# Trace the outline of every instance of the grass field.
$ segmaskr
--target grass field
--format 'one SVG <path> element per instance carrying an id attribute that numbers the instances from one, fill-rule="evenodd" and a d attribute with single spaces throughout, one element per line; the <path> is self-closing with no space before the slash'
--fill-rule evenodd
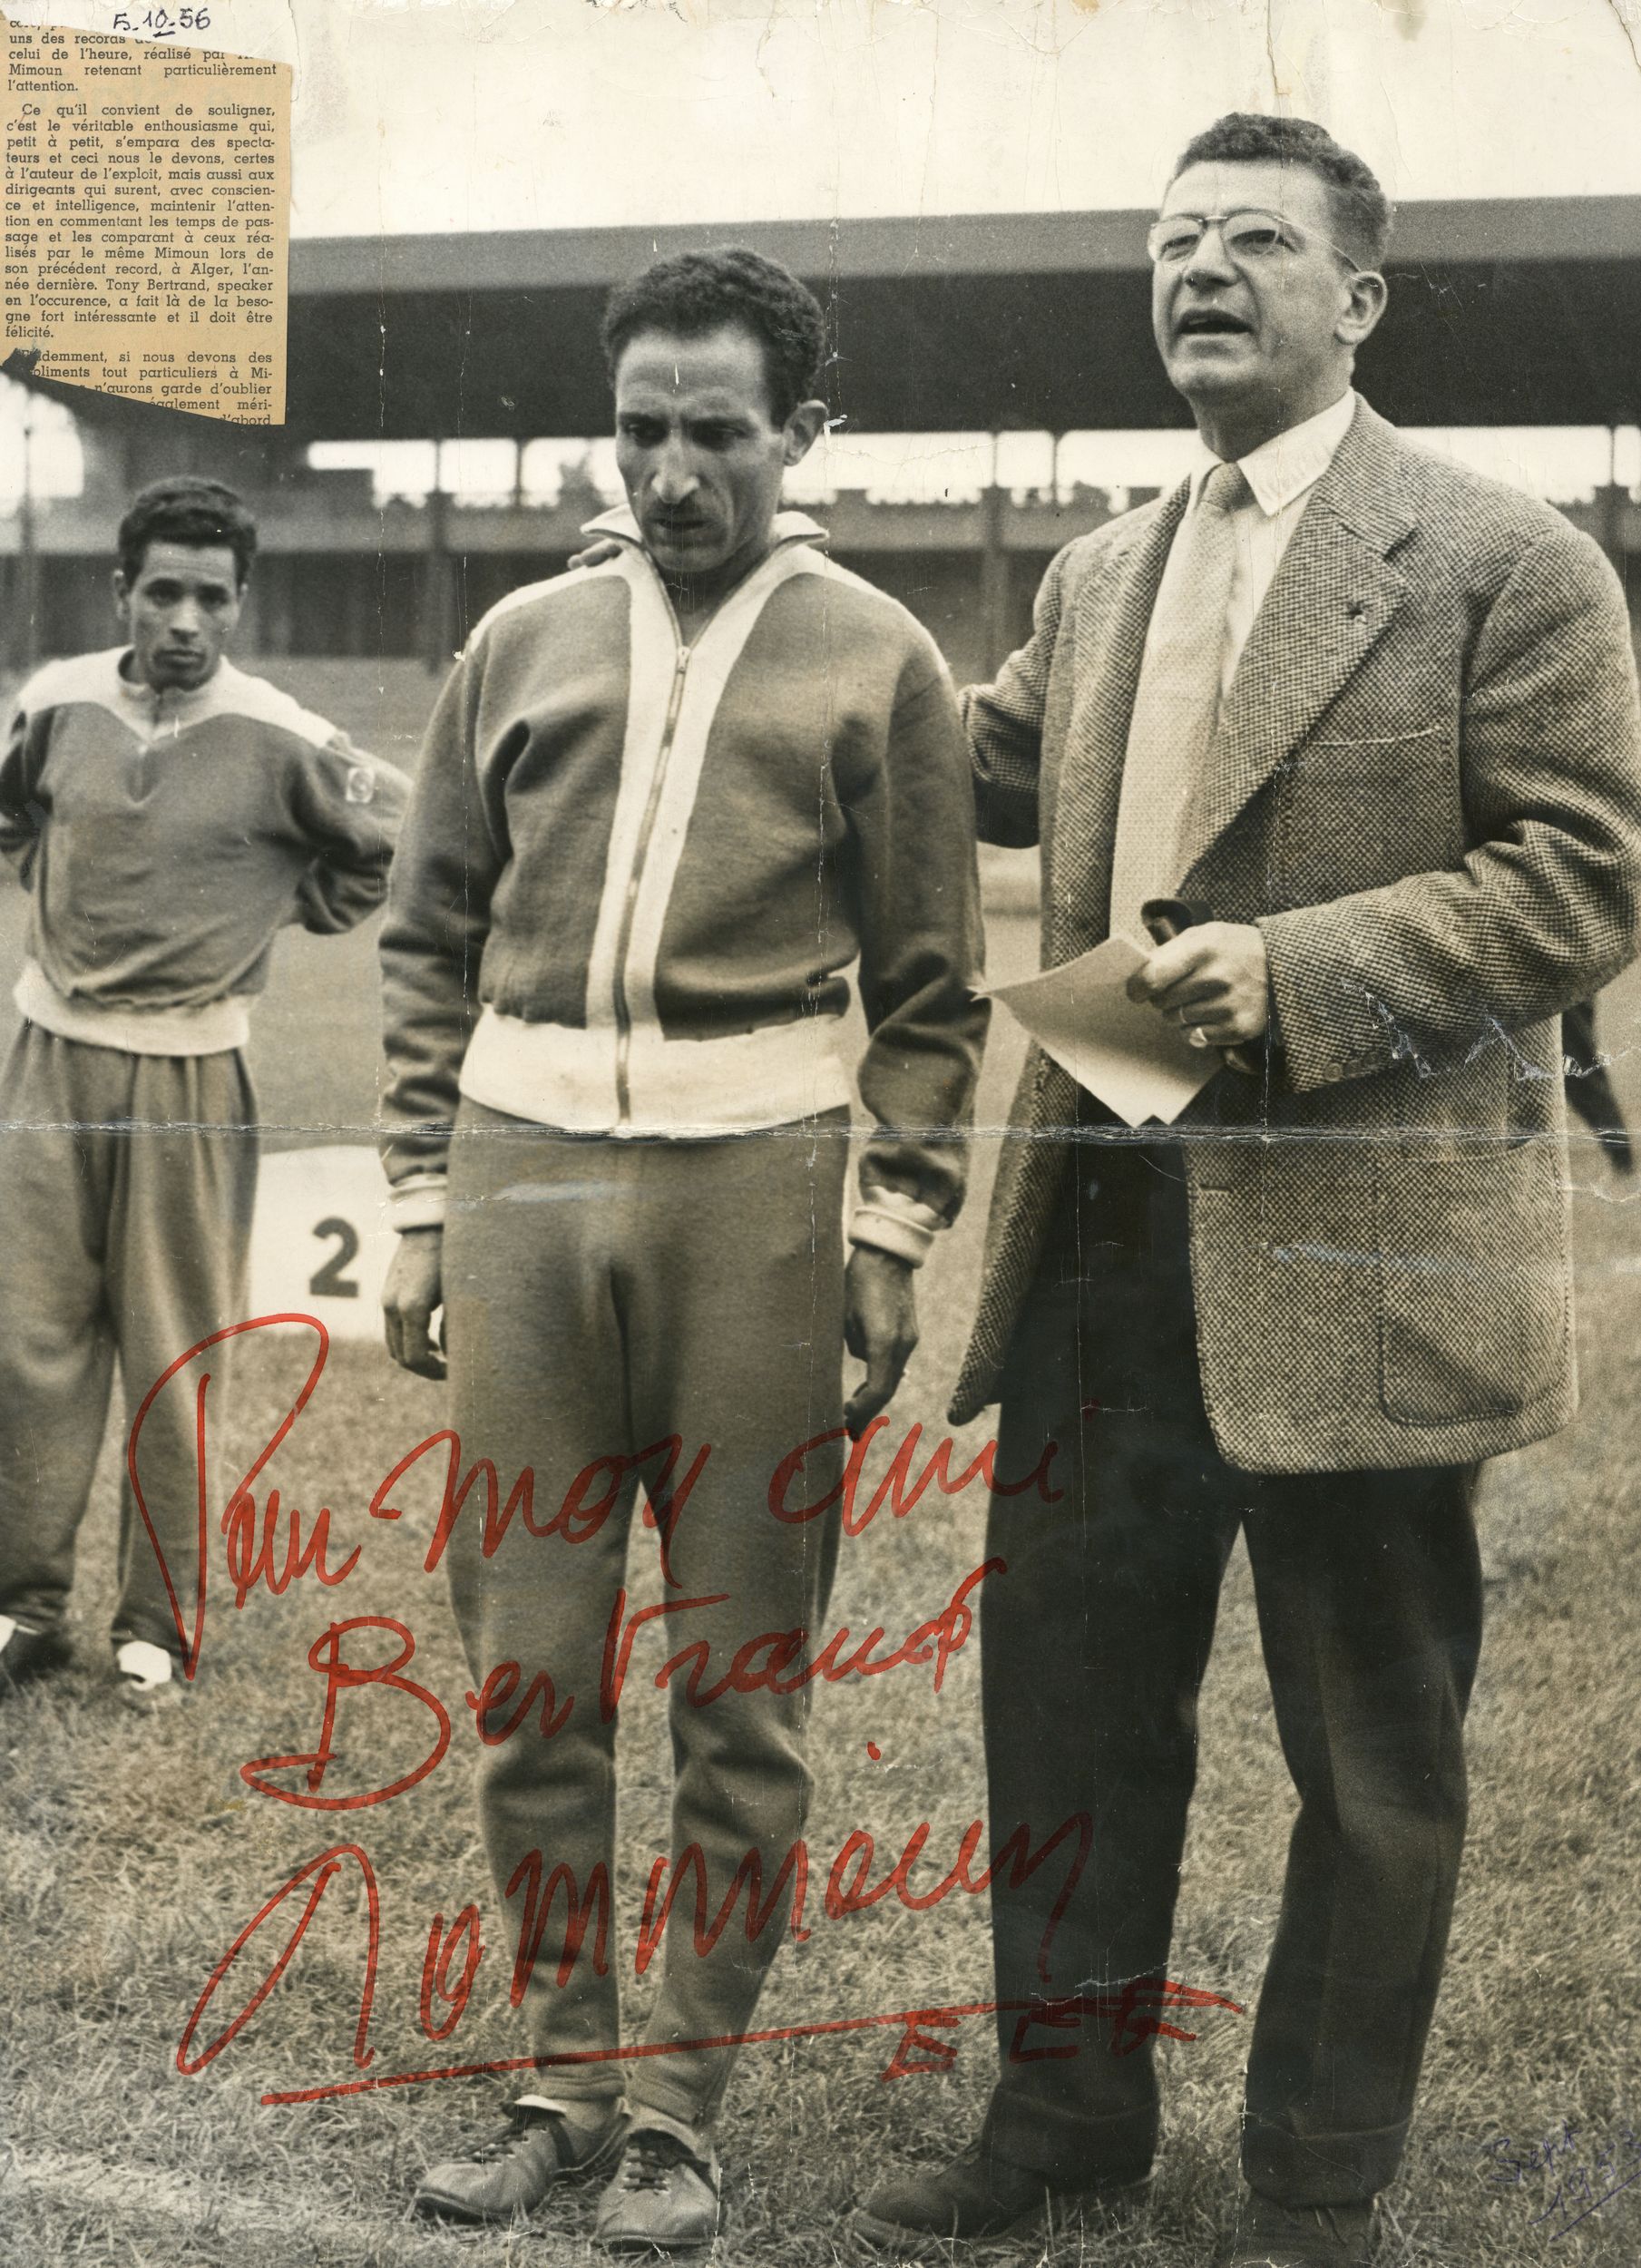
<path id="1" fill-rule="evenodd" d="M 338 1878 L 269 2000 L 198 2077 L 176 2070 L 178 2038 L 213 1969 L 258 1908 L 317 1853 L 357 1839 L 380 1884 L 381 1944 L 370 2032 L 376 2076 L 523 2051 L 506 1999 L 506 1933 L 474 1835 L 459 1663 L 438 1580 L 421 1572 L 430 1518 L 419 1497 L 396 1526 L 367 1519 L 371 1492 L 399 1455 L 440 1422 L 441 1395 L 355 1345 L 341 1349 L 265 1477 L 305 1516 L 332 1507 L 331 1567 L 358 1543 L 359 1566 L 336 1592 L 306 1579 L 235 1608 L 220 1557 L 212 1562 L 201 1692 L 183 1714 L 141 1723 L 116 1707 L 102 1673 L 113 1532 L 113 1443 L 83 1540 L 77 1668 L 0 1714 L 0 1998 L 8 2075 L 0 2120 L 0 2258 L 11 2268 L 455 2268 L 584 2260 L 591 2204 L 582 2192 L 528 2232 L 464 2235 L 413 2224 L 405 2204 L 418 2167 L 487 2122 L 500 2083 L 464 2079 L 283 2108 L 259 2097 L 352 2077 L 366 1918 L 357 1865 Z M 1641 2182 L 1558 2236 L 1545 2223 L 1555 2176 L 1490 2181 L 1486 2143 L 1578 2132 L 1563 2173 L 1641 2125 L 1641 1883 L 1634 1491 L 1641 1420 L 1633 1382 L 1641 1237 L 1636 1193 L 1584 1149 L 1575 1158 L 1586 1410 L 1567 1435 L 1490 1472 L 1483 1512 L 1490 1619 L 1472 1726 L 1473 1831 L 1414 2147 L 1386 2230 L 1385 2263 L 1500 2268 L 1538 2262 L 1626 2268 L 1641 2259 Z M 882 2080 L 895 2036 L 879 2031 L 749 2048 L 723 2122 L 730 2217 L 713 2258 L 725 2268 L 852 2262 L 847 2207 L 886 2163 L 954 2148 L 975 2125 L 993 2068 L 988 2024 L 967 2022 L 950 2073 Z M 1275 1911 L 1291 1799 L 1266 1702 L 1245 1563 L 1234 1562 L 1205 1704 L 1202 1771 L 1173 1974 L 1250 2003 Z M 877 1876 L 924 1819 L 934 1880 L 984 1804 L 972 1647 L 934 1696 L 926 1668 L 823 1689 L 816 1703 L 812 1848 L 823 1868 L 856 1827 L 877 1838 Z M 389 1804 L 329 1816 L 265 1800 L 242 1783 L 242 1763 L 313 1749 L 321 1687 L 303 1655 L 329 1619 L 379 1613 L 415 1627 L 417 1676 L 458 1719 L 453 1751 L 425 1782 Z M 1167 2048 L 1167 2130 L 1155 2202 L 1121 2236 L 1078 2227 L 974 2254 L 989 2263 L 1203 2268 L 1230 2235 L 1245 2018 L 1210 2013 L 1197 2043 Z M 368 938 L 333 945 L 290 938 L 259 1021 L 259 1077 L 272 1143 L 363 1137 L 374 1099 L 376 1032 Z M 984 1900 L 957 1895 L 921 1916 L 886 1901 L 782 1951 L 759 2016 L 771 2027 L 987 1997 L 991 1986 Z M 878 1520 L 845 1545 L 832 1618 L 896 1636 L 934 1612 L 980 1557 L 984 1501 L 977 1488 Z M 970 1211 L 923 1279 L 923 1335 L 891 1433 L 919 1422 L 935 1435 L 972 1299 L 994 1141 L 981 1141 Z M 637 1899 L 651 1859 L 668 1848 L 662 1698 L 635 1675 L 621 1726 L 625 1890 L 619 1941 L 634 2016 L 645 1999 L 630 1967 Z M 461 2023 L 435 2046 L 416 2020 L 428 1922 L 477 1904 L 488 1949 Z M 345 1786 L 405 1766 L 424 1750 L 422 1711 L 383 1696 L 344 1698 L 337 1727 Z M 247 1346 L 234 1439 L 247 1453 L 267 1437 L 308 1367 L 303 1344 L 266 1339 Z M 426 696 L 425 679 L 380 696 L 341 684 L 306 695 L 390 753 Z M 1641 987 L 1626 981 L 1604 1012 L 1632 1115 L 1641 1101 Z M 1030 923 L 1001 911 L 991 925 L 995 970 L 1030 966 Z M 277 1931 L 201 2024 L 197 2048 L 239 2008 L 286 1932 Z M 1000 1119 L 1014 1051 L 1003 1037 L 988 1065 L 982 1124 Z M 0 982 L 18 948 L 18 906 L 0 892 Z M 657 1594 L 635 1564 L 634 1598 Z"/>

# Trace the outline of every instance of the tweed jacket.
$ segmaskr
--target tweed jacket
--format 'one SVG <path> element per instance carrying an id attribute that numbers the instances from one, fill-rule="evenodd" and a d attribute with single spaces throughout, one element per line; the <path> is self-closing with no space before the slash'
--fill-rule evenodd
<path id="1" fill-rule="evenodd" d="M 1641 721 L 1625 603 L 1599 549 L 1547 506 L 1414 448 L 1363 404 L 1301 517 L 1245 646 L 1187 825 L 1184 893 L 1226 921 L 1258 924 L 1267 949 L 1274 1013 L 1258 1079 L 1222 1069 L 1181 1120 L 1202 1390 L 1219 1448 L 1234 1466 L 1272 1472 L 1471 1461 L 1548 1435 L 1576 1407 L 1559 1012 L 1614 977 L 1641 947 Z M 1186 488 L 1069 545 L 1048 570 L 1029 643 L 965 703 L 984 839 L 1042 846 L 1042 964 L 1070 961 L 1107 934 L 1110 865 L 1126 738 L 1149 616 Z M 1067 1167 L 1077 1102 L 1070 1077 L 1034 1049 L 1018 1092 L 995 1188 L 981 1305 L 951 1413 L 962 1423 L 994 1397 Z"/>

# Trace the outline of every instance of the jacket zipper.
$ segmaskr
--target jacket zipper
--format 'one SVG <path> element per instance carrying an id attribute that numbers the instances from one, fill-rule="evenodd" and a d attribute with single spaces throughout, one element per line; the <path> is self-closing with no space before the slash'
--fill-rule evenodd
<path id="1" fill-rule="evenodd" d="M 640 891 L 673 742 L 691 649 L 680 641 L 678 650 L 669 699 L 647 801 L 629 875 L 614 959 L 612 1002 L 617 1031 L 615 1078 L 619 1125 L 630 1123 L 630 1058 L 632 1022 L 627 991 L 626 973 Z"/>
<path id="2" fill-rule="evenodd" d="M 627 882 L 621 921 L 617 938 L 611 989 L 617 1035 L 615 1077 L 619 1126 L 631 1123 L 630 1064 L 632 1022 L 627 990 L 626 974 L 638 899 L 669 763 L 692 649 L 685 641 L 669 596 L 661 583 L 662 595 L 671 619 L 678 645 L 671 691 L 643 817 Z"/>

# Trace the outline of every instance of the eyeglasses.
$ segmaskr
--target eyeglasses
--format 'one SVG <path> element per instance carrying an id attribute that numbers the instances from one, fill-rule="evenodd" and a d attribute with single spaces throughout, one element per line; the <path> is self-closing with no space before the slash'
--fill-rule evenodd
<path id="1" fill-rule="evenodd" d="M 1255 266 L 1286 254 L 1304 252 L 1313 240 L 1307 232 L 1283 216 L 1260 209 L 1249 208 L 1219 214 L 1203 215 L 1181 212 L 1159 218 L 1148 230 L 1146 250 L 1154 265 L 1174 267 L 1184 265 L 1196 252 L 1210 229 L 1218 229 L 1224 252 L 1237 265 Z M 1330 250 L 1353 270 L 1358 265 L 1341 247 L 1321 239 Z"/>

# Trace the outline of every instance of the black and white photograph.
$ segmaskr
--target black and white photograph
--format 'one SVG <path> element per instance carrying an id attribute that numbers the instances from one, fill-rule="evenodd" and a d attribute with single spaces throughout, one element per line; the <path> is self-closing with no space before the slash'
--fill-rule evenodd
<path id="1" fill-rule="evenodd" d="M 9 103 L 46 27 L 182 55 L 216 151 L 186 322 L 133 150 L 137 102 L 36 132 L 131 185 L 120 273 L 154 289 L 148 380 L 29 346 L 28 289 L 89 300 L 89 240 L 10 198 L 0 376 L 0 2261 L 5 2268 L 1631 2268 L 1641 2258 L 1641 1669 L 1633 1587 L 1641 1352 L 1641 13 L 1635 0 L 15 0 Z M 276 64 L 289 95 L 288 262 L 281 325 L 207 351 L 208 308 L 262 308 L 283 108 L 206 105 L 211 53 Z"/>

